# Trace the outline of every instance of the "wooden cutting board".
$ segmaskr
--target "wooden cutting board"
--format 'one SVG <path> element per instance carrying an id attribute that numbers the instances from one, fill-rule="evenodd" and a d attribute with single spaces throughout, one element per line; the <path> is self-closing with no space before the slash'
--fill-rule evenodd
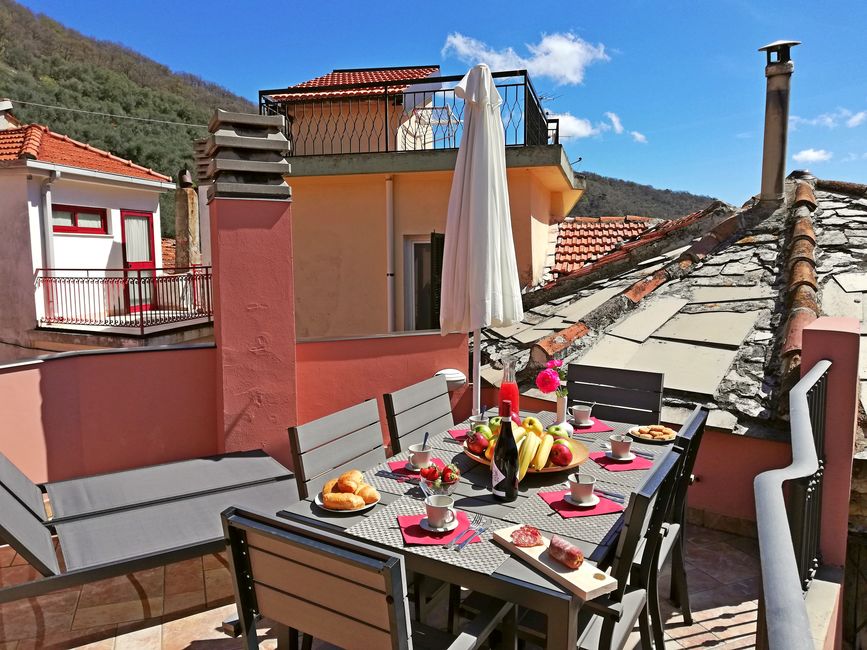
<path id="1" fill-rule="evenodd" d="M 493 531 L 494 540 L 516 556 L 526 562 L 546 576 L 584 600 L 590 600 L 611 592 L 617 588 L 617 580 L 597 568 L 585 560 L 579 568 L 573 570 L 550 558 L 547 549 L 550 539 L 542 535 L 545 546 L 538 546 L 525 548 L 516 546 L 511 539 L 511 533 L 522 526 L 515 525 Z"/>

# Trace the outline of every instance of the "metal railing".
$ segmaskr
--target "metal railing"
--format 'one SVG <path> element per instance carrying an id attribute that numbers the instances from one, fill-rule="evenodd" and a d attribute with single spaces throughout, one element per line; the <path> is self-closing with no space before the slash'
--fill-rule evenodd
<path id="1" fill-rule="evenodd" d="M 211 296 L 211 266 L 195 266 L 186 268 L 156 269 L 37 269 L 36 284 L 42 295 L 43 313 L 39 320 L 39 326 L 58 327 L 82 326 L 91 327 L 137 329 L 143 336 L 148 328 L 203 319 L 213 320 L 213 313 Z"/>
<path id="2" fill-rule="evenodd" d="M 260 113 L 286 116 L 286 135 L 290 142 L 290 156 L 403 151 L 456 149 L 459 145 L 463 127 L 464 102 L 456 96 L 454 87 L 463 76 L 443 76 L 397 81 L 265 90 L 259 92 Z M 492 73 L 502 100 L 501 111 L 506 146 L 559 144 L 559 119 L 548 118 L 525 70 Z"/>
<path id="3" fill-rule="evenodd" d="M 790 407 L 792 463 L 786 467 L 765 472 L 756 477 L 754 487 L 762 578 L 757 647 L 778 650 L 814 649 L 804 596 L 819 565 L 819 534 L 820 530 L 827 378 L 832 362 L 825 360 L 818 362 L 791 390 L 789 395 Z M 783 485 L 788 482 L 788 499 Z"/>

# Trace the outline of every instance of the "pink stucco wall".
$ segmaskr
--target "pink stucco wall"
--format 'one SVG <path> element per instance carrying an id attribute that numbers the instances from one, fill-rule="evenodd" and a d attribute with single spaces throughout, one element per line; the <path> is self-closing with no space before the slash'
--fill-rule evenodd
<path id="1" fill-rule="evenodd" d="M 35 482 L 52 481 L 216 453 L 215 418 L 214 348 L 195 347 L 190 349 L 132 350 L 118 353 L 70 354 L 0 370 L 0 450 Z"/>
<path id="2" fill-rule="evenodd" d="M 385 430 L 385 417 L 380 396 L 433 376 L 439 369 L 456 368 L 466 373 L 468 358 L 468 336 L 455 334 L 442 337 L 439 333 L 411 334 L 376 337 L 300 342 L 297 349 L 298 423 L 307 422 L 374 397 L 380 400 L 380 413 Z M 462 389 L 452 396 L 457 418 L 463 419 L 468 413 L 461 397 L 467 389 Z"/>

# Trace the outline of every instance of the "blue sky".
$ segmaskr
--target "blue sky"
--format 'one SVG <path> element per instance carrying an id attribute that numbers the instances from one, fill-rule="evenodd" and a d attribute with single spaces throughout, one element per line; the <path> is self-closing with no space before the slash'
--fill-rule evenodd
<path id="1" fill-rule="evenodd" d="M 176 70 L 194 73 L 255 101 L 258 89 L 287 86 L 338 68 L 440 63 L 444 74 L 460 74 L 479 58 L 497 68 L 516 63 L 528 68 L 539 93 L 550 98 L 545 107 L 553 113 L 570 115 L 562 120 L 572 137 L 564 140 L 570 159 L 584 158 L 577 168 L 657 186 L 712 195 L 738 205 L 758 191 L 764 104 L 764 55 L 755 49 L 778 38 L 803 41 L 795 50 L 788 170 L 808 168 L 822 178 L 867 182 L 867 58 L 863 41 L 867 2 L 749 2 L 742 0 L 579 2 L 465 2 L 461 3 L 291 2 L 244 0 L 113 2 L 106 0 L 24 0 L 24 4 L 90 36 L 117 41 Z"/>

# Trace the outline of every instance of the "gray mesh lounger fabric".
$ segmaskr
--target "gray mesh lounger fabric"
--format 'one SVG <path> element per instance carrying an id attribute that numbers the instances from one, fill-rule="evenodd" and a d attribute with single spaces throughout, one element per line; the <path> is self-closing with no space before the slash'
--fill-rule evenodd
<path id="1" fill-rule="evenodd" d="M 56 527 L 67 570 L 85 569 L 109 563 L 124 562 L 138 557 L 151 556 L 189 546 L 220 542 L 223 538 L 220 513 L 232 505 L 270 515 L 298 500 L 295 480 L 279 480 L 247 487 L 87 517 L 59 524 Z"/>
<path id="2" fill-rule="evenodd" d="M 41 521 L 47 519 L 41 490 L 11 462 L 0 452 L 0 484 L 4 487 Z"/>
<path id="3" fill-rule="evenodd" d="M 263 451 L 255 450 L 170 463 L 46 484 L 55 519 L 88 516 L 103 512 L 129 508 L 257 483 L 264 481 L 291 476 L 290 471 Z"/>

